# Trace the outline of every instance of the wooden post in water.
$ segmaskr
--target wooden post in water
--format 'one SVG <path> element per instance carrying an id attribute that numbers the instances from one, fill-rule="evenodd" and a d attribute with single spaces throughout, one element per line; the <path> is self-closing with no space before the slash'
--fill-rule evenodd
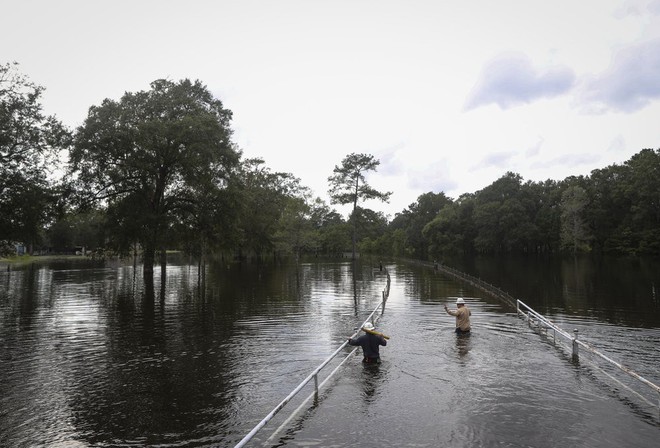
<path id="1" fill-rule="evenodd" d="M 574 359 L 578 359 L 579 355 L 578 350 L 578 342 L 577 344 L 578 336 L 578 330 L 576 329 L 574 329 L 574 336 L 575 334 L 573 341 L 573 353 L 572 355 Z"/>

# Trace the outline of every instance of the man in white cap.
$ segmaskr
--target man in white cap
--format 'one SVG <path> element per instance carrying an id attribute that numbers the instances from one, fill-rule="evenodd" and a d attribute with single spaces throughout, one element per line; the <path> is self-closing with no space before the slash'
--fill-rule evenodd
<path id="1" fill-rule="evenodd" d="M 471 329 L 470 320 L 471 311 L 465 304 L 464 298 L 459 298 L 456 300 L 457 310 L 449 310 L 445 303 L 444 308 L 448 314 L 456 317 L 456 327 L 455 332 L 458 334 L 469 334 Z"/>
<path id="2" fill-rule="evenodd" d="M 380 363 L 379 346 L 386 346 L 387 342 L 384 335 L 377 332 L 371 322 L 368 322 L 363 325 L 362 329 L 366 333 L 354 339 L 350 338 L 348 340 L 348 344 L 354 346 L 361 346 L 363 351 L 363 362 L 369 364 Z"/>

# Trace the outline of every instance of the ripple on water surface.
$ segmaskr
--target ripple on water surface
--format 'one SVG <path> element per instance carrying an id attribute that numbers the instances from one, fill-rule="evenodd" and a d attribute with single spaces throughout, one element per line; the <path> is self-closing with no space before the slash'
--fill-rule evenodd
<path id="1" fill-rule="evenodd" d="M 323 267 L 306 263 L 294 271 L 266 269 L 230 266 L 209 274 L 209 295 L 201 299 L 195 292 L 197 275 L 195 266 L 168 266 L 167 296 L 145 303 L 131 267 L 76 269 L 13 273 L 11 287 L 0 305 L 2 347 L 0 369 L 0 442 L 28 446 L 35 440 L 91 446 L 232 446 L 350 336 L 379 302 L 386 278 L 377 271 L 365 270 L 354 283 L 345 264 L 338 263 Z M 289 446 L 365 446 L 365 441 L 379 446 L 625 446 L 631 432 L 639 445 L 657 439 L 659 425 L 628 404 L 594 371 L 570 362 L 570 352 L 541 336 L 499 304 L 450 279 L 419 272 L 407 266 L 392 266 L 393 282 L 386 309 L 376 325 L 392 338 L 382 350 L 383 363 L 375 369 L 363 367 L 358 356 L 351 357 L 313 403 L 279 434 Z M 657 372 L 657 331 L 605 324 L 594 317 L 579 318 L 557 312 L 551 317 L 570 330 L 580 328 L 580 337 L 651 376 Z M 442 310 L 444 302 L 453 306 L 456 297 L 464 297 L 473 311 L 473 334 L 465 339 L 453 333 L 454 319 Z M 20 299 L 28 283 L 37 291 L 29 300 Z"/>

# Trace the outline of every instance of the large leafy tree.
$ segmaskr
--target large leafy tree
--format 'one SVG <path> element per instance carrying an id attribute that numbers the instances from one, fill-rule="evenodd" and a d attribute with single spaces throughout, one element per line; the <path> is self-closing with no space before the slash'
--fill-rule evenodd
<path id="1" fill-rule="evenodd" d="M 380 161 L 370 154 L 361 154 L 351 153 L 342 160 L 341 165 L 335 166 L 333 171 L 333 175 L 328 178 L 330 185 L 329 193 L 332 204 L 339 204 L 343 205 L 352 204 L 351 220 L 352 226 L 352 256 L 354 260 L 356 255 L 357 233 L 357 214 L 359 202 L 373 199 L 388 202 L 392 192 L 381 192 L 373 188 L 367 183 L 365 175 L 371 171 L 376 171 Z"/>
<path id="2" fill-rule="evenodd" d="M 588 203 L 588 198 L 585 190 L 579 186 L 575 185 L 567 188 L 562 194 L 561 207 L 561 243 L 563 248 L 575 254 L 578 252 L 584 252 L 590 249 L 589 243 L 591 236 L 589 229 L 583 217 Z"/>
<path id="3" fill-rule="evenodd" d="M 452 200 L 446 196 L 443 192 L 437 193 L 428 192 L 423 194 L 418 197 L 416 202 L 410 204 L 408 208 L 396 216 L 397 225 L 405 230 L 406 236 L 406 247 L 411 256 L 421 259 L 428 259 L 430 255 L 429 252 L 429 241 L 427 235 L 423 231 L 424 227 L 436 218 L 442 208 L 452 203 Z"/>
<path id="4" fill-rule="evenodd" d="M 276 246 L 281 253 L 293 253 L 298 261 L 302 252 L 317 252 L 319 248 L 319 234 L 312 219 L 312 214 L 314 211 L 315 202 L 312 198 L 312 193 L 310 189 L 305 187 L 300 187 L 293 191 L 291 195 L 287 196 L 283 204 L 283 208 L 279 220 L 276 235 Z"/>
<path id="5" fill-rule="evenodd" d="M 341 215 L 318 197 L 311 206 L 310 215 L 310 220 L 313 227 L 318 236 L 318 251 L 331 255 L 338 255 L 343 253 L 349 248 L 351 244 L 349 235 L 348 226 Z"/>
<path id="6" fill-rule="evenodd" d="M 473 198 L 467 194 L 461 196 L 458 200 L 443 207 L 434 219 L 427 223 L 422 232 L 428 243 L 428 254 L 435 259 L 440 261 L 444 260 L 445 256 L 451 254 L 459 254 L 471 251 L 472 242 L 470 233 L 471 211 L 473 204 Z"/>
<path id="7" fill-rule="evenodd" d="M 474 242 L 475 249 L 481 252 L 498 252 L 527 251 L 535 248 L 538 237 L 538 229 L 534 222 L 538 201 L 532 198 L 533 192 L 529 184 L 523 185 L 521 175 L 508 171 L 506 174 L 484 189 L 476 193 L 476 199 L 473 217 L 476 231 Z"/>
<path id="8" fill-rule="evenodd" d="M 49 220 L 56 200 L 50 175 L 57 166 L 59 152 L 67 147 L 70 141 L 70 132 L 53 116 L 45 116 L 40 101 L 44 88 L 33 83 L 18 71 L 18 63 L 0 65 L 0 240 L 12 240 L 24 242 L 31 246 L 36 243 L 43 227 Z"/>
<path id="9" fill-rule="evenodd" d="M 634 252 L 660 254 L 660 150 L 655 151 L 647 148 L 634 155 L 625 164 L 627 176 L 622 181 L 625 194 L 631 204 L 629 215 L 629 221 L 634 237 Z"/>
<path id="10" fill-rule="evenodd" d="M 143 250 L 145 279 L 153 279 L 153 268 L 157 249 L 163 251 L 173 235 L 173 222 L 182 220 L 190 211 L 191 204 L 198 204 L 203 194 L 226 186 L 233 169 L 239 161 L 240 155 L 231 142 L 230 122 L 232 115 L 209 91 L 201 82 L 186 79 L 181 81 L 158 80 L 153 82 L 150 90 L 126 94 L 118 101 L 107 99 L 99 106 L 91 107 L 87 118 L 77 132 L 70 160 L 72 174 L 77 176 L 78 186 L 86 201 L 100 201 L 106 203 L 113 214 L 116 230 L 140 242 Z"/>
<path id="11" fill-rule="evenodd" d="M 279 229 L 283 213 L 287 210 L 292 213 L 298 214 L 301 210 L 294 211 L 290 199 L 297 197 L 301 190 L 300 181 L 289 173 L 274 172 L 265 166 L 263 158 L 251 158 L 244 161 L 240 167 L 240 183 L 239 234 L 238 244 L 241 256 L 249 254 L 259 257 L 276 249 Z"/>
<path id="12" fill-rule="evenodd" d="M 529 184 L 531 200 L 529 201 L 534 204 L 533 211 L 534 216 L 533 221 L 537 229 L 535 248 L 539 252 L 555 252 L 559 250 L 560 218 L 560 210 L 559 206 L 561 195 L 561 191 L 556 181 L 550 180 L 544 182 L 532 183 Z"/>

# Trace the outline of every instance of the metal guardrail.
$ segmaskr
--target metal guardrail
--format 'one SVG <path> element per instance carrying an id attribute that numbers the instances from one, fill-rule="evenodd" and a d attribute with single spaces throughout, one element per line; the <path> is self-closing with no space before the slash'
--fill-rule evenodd
<path id="1" fill-rule="evenodd" d="M 318 396 L 319 390 L 356 351 L 359 347 L 355 347 L 325 379 L 319 386 L 318 376 L 322 369 L 328 365 L 349 343 L 346 341 L 334 352 L 307 377 L 265 417 L 234 447 L 239 448 L 244 446 L 288 403 L 311 381 L 314 380 L 314 393 L 303 402 L 289 417 L 283 425 L 291 419 L 311 397 Z M 382 292 L 382 300 L 352 336 L 353 337 L 357 335 L 362 327 L 368 322 L 375 324 L 384 311 L 386 301 L 389 296 L 391 278 L 386 269 L 387 281 L 386 287 Z M 378 310 L 381 310 L 380 315 L 377 315 Z"/>
<path id="2" fill-rule="evenodd" d="M 436 271 L 440 271 L 478 288 L 487 293 L 501 300 L 507 304 L 516 308 L 517 315 L 522 314 L 526 316 L 530 325 L 536 321 L 537 326 L 545 330 L 553 329 L 553 342 L 556 342 L 557 335 L 559 335 L 567 340 L 571 343 L 573 357 L 579 358 L 579 347 L 585 348 L 584 349 L 607 362 L 641 383 L 647 386 L 658 394 L 658 409 L 660 412 L 660 387 L 632 370 L 613 360 L 584 342 L 578 339 L 578 329 L 573 330 L 573 335 L 559 327 L 549 320 L 519 300 L 515 299 L 509 294 L 498 287 L 490 284 L 481 279 L 470 275 L 440 263 L 434 262 L 433 267 Z M 631 390 L 624 384 L 610 376 L 610 378 L 639 397 L 644 401 L 653 406 L 647 399 L 636 392 Z M 526 310 L 526 313 L 520 310 L 521 305 Z M 425 266 L 430 263 L 422 262 Z M 413 260 L 408 260 L 415 262 L 419 263 L 419 261 Z"/>
<path id="3" fill-rule="evenodd" d="M 525 316 L 530 326 L 535 323 L 537 327 L 543 329 L 547 332 L 548 329 L 553 330 L 553 341 L 556 341 L 557 334 L 558 335 L 569 341 L 572 347 L 572 355 L 574 359 L 579 359 L 579 347 L 581 347 L 590 353 L 606 361 L 623 372 L 647 386 L 658 394 L 658 407 L 660 411 L 660 386 L 659 386 L 643 377 L 629 368 L 613 360 L 588 344 L 578 339 L 578 329 L 573 329 L 573 335 L 558 326 L 542 315 L 538 313 L 521 301 L 517 299 L 516 304 L 516 311 L 518 316 L 522 315 Z M 621 385 L 641 398 L 649 404 L 652 405 L 648 400 L 622 383 L 610 376 L 610 378 L 616 381 Z"/>
<path id="4" fill-rule="evenodd" d="M 425 266 L 432 266 L 435 271 L 442 272 L 475 287 L 476 287 L 507 304 L 512 308 L 516 308 L 516 299 L 511 296 L 510 294 L 500 288 L 481 279 L 441 263 L 435 262 L 431 263 L 413 259 L 402 259 L 409 263 L 419 264 Z"/>

